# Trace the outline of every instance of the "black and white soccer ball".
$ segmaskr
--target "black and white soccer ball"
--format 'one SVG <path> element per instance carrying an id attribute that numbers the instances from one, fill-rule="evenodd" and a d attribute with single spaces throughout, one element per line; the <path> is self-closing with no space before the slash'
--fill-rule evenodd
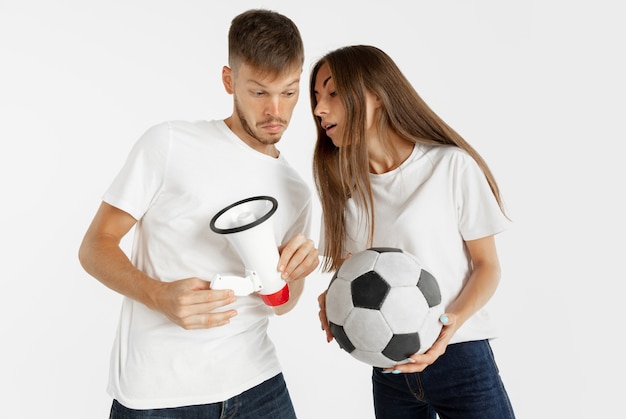
<path id="1" fill-rule="evenodd" d="M 430 273 L 421 267 L 415 257 L 397 248 L 371 248 L 364 251 L 356 253 L 346 260 L 332 278 L 326 293 L 326 313 L 331 332 L 341 348 L 358 360 L 373 366 L 385 368 L 404 363 L 410 355 L 425 352 L 436 340 L 442 327 L 439 318 L 444 311 L 438 282 Z"/>

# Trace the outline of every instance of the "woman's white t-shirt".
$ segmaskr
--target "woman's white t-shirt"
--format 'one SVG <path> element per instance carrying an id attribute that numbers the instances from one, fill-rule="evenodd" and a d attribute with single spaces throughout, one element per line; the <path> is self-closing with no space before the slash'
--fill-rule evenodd
<path id="1" fill-rule="evenodd" d="M 473 159 L 465 152 L 457 147 L 416 145 L 408 159 L 398 168 L 386 173 L 370 175 L 375 207 L 375 230 L 373 246 L 399 248 L 415 256 L 424 268 L 437 279 L 442 293 L 442 302 L 445 307 L 456 298 L 468 277 L 471 264 L 464 241 L 474 240 L 501 232 L 507 228 L 509 221 L 501 211 L 483 173 Z M 347 228 L 346 251 L 353 254 L 366 249 L 369 230 L 362 208 L 351 198 L 347 205 L 346 220 Z M 496 326 L 485 308 L 478 312 L 457 331 L 451 343 L 496 337 Z"/>

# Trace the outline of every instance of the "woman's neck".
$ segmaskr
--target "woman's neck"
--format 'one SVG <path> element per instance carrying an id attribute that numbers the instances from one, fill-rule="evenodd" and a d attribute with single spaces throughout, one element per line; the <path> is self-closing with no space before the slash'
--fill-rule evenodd
<path id="1" fill-rule="evenodd" d="M 393 170 L 400 166 L 411 154 L 414 148 L 414 144 L 400 137 L 394 133 L 390 133 L 388 140 L 389 146 L 385 147 L 381 142 L 379 138 L 373 138 L 368 141 L 369 163 L 370 173 L 377 174 L 385 173 Z"/>

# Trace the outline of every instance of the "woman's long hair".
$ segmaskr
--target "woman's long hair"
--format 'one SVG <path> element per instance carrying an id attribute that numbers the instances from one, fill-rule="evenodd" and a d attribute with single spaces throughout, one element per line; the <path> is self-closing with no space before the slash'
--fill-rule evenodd
<path id="1" fill-rule="evenodd" d="M 321 66 L 327 64 L 332 75 L 337 94 L 344 106 L 346 115 L 340 147 L 336 147 L 320 125 L 320 118 L 314 115 L 317 129 L 317 137 L 313 160 L 313 174 L 323 213 L 325 239 L 323 253 L 325 257 L 322 267 L 325 272 L 337 270 L 345 257 L 345 241 L 346 235 L 345 216 L 347 200 L 352 197 L 364 206 L 367 219 L 369 245 L 372 245 L 375 224 L 373 199 L 370 181 L 369 153 L 365 136 L 366 116 L 366 92 L 370 92 L 381 101 L 378 124 L 381 141 L 386 141 L 389 137 L 386 132 L 392 131 L 407 141 L 437 146 L 450 145 L 461 148 L 473 157 L 482 170 L 499 205 L 504 211 L 499 189 L 494 177 L 482 157 L 465 140 L 430 109 L 390 57 L 383 51 L 373 46 L 357 45 L 340 48 L 325 55 L 315 63 L 310 76 L 310 96 L 312 111 L 316 109 L 315 80 Z M 388 142 L 384 147 L 395 160 L 399 157 L 397 151 Z"/>

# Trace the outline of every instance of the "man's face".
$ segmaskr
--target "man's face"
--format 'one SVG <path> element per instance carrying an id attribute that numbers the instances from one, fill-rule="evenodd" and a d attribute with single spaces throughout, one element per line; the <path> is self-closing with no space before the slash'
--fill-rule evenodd
<path id="1" fill-rule="evenodd" d="M 234 112 L 229 125 L 232 131 L 251 147 L 262 152 L 266 152 L 279 141 L 288 125 L 299 96 L 299 85 L 302 69 L 296 66 L 278 75 L 265 75 L 245 64 L 241 64 L 236 72 L 225 66 L 223 72 L 223 81 L 228 93 L 233 94 L 234 104 Z"/>

